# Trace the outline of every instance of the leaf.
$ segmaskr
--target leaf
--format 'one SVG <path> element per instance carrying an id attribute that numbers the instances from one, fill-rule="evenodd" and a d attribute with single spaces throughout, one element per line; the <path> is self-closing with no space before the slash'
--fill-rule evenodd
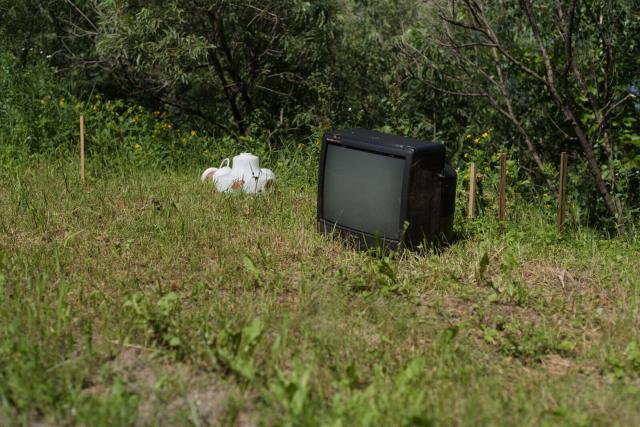
<path id="1" fill-rule="evenodd" d="M 492 303 L 495 302 L 499 301 L 500 297 L 497 292 L 491 292 L 487 297 L 487 301 Z"/>
<path id="2" fill-rule="evenodd" d="M 250 274 L 254 277 L 255 281 L 260 282 L 261 280 L 261 275 L 253 260 L 247 255 L 245 255 L 243 260 L 245 268 Z"/>
<path id="3" fill-rule="evenodd" d="M 158 309 L 160 314 L 166 317 L 170 315 L 178 305 L 178 301 L 180 297 L 177 293 L 173 292 L 169 292 L 160 299 L 157 304 Z"/>
<path id="4" fill-rule="evenodd" d="M 489 264 L 489 257 L 487 252 L 485 251 L 482 256 L 479 263 L 479 274 L 481 278 L 483 277 L 486 271 Z"/>
<path id="5" fill-rule="evenodd" d="M 259 319 L 254 319 L 250 324 L 246 326 L 242 329 L 241 344 L 241 351 L 248 351 L 254 347 L 261 336 L 264 330 L 264 326 L 263 322 Z"/>
<path id="6" fill-rule="evenodd" d="M 302 367 L 302 374 L 297 374 L 300 376 L 296 380 L 296 389 L 291 400 L 291 407 L 293 415 L 298 415 L 302 413 L 307 396 L 308 392 L 308 383 L 310 376 L 310 370 Z"/>
<path id="7" fill-rule="evenodd" d="M 419 356 L 414 358 L 408 363 L 403 371 L 401 371 L 397 378 L 397 383 L 399 386 L 403 386 L 420 377 L 424 372 L 426 365 L 426 360 L 423 356 Z"/>
<path id="8" fill-rule="evenodd" d="M 440 335 L 439 339 L 439 343 L 442 345 L 447 345 L 452 342 L 454 338 L 458 335 L 460 329 L 458 325 L 452 325 L 444 330 Z"/>
<path id="9" fill-rule="evenodd" d="M 571 352 L 575 349 L 576 345 L 576 343 L 568 340 L 562 340 L 558 345 L 557 347 L 559 351 L 566 352 Z"/>
<path id="10" fill-rule="evenodd" d="M 240 375 L 251 382 L 255 377 L 256 370 L 254 361 L 252 358 L 242 357 L 236 357 L 230 362 L 230 366 L 231 370 Z"/>
<path id="11" fill-rule="evenodd" d="M 378 268 L 379 273 L 380 273 L 388 278 L 392 283 L 396 283 L 397 282 L 397 278 L 393 269 L 391 265 L 390 260 L 388 257 L 384 257 L 379 263 Z"/>
<path id="12" fill-rule="evenodd" d="M 496 344 L 499 333 L 497 330 L 491 327 L 483 327 L 483 339 L 486 343 L 491 344 Z"/>

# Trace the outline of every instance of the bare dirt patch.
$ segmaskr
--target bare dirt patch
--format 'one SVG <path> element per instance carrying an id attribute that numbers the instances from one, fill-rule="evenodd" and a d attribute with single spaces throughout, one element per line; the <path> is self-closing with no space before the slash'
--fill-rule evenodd
<path id="1" fill-rule="evenodd" d="M 121 378 L 127 390 L 140 398 L 136 425 L 150 425 L 171 426 L 183 423 L 187 420 L 205 425 L 217 425 L 225 414 L 225 402 L 228 392 L 229 386 L 224 379 L 215 374 L 202 371 L 186 363 L 169 360 L 162 354 L 137 346 L 125 346 L 109 364 L 111 372 Z M 97 383 L 83 391 L 87 394 L 96 396 L 109 392 L 110 388 L 107 384 Z M 241 425 L 255 425 L 252 415 L 242 412 L 237 419 Z"/>

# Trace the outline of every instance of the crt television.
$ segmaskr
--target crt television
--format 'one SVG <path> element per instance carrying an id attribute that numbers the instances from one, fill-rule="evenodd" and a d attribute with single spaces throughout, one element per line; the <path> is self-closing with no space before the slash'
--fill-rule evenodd
<path id="1" fill-rule="evenodd" d="M 364 129 L 348 129 L 325 132 L 322 142 L 319 169 L 317 215 L 317 226 L 321 233 L 335 233 L 352 241 L 359 247 L 383 246 L 393 248 L 400 246 L 414 247 L 426 242 L 429 246 L 437 246 L 450 241 L 452 237 L 456 182 L 457 175 L 451 167 L 446 165 L 445 148 L 442 144 L 386 134 Z"/>

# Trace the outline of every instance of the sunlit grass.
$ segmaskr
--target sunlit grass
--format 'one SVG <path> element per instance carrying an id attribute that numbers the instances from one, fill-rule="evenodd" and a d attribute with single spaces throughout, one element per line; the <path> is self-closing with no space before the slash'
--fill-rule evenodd
<path id="1" fill-rule="evenodd" d="M 276 191 L 266 195 L 220 194 L 198 180 L 200 168 L 185 168 L 172 172 L 111 161 L 103 166 L 95 161 L 85 188 L 78 184 L 74 163 L 66 161 L 23 163 L 3 169 L 0 189 L 0 424 L 152 424 L 183 425 L 212 423 L 285 425 L 540 425 L 638 424 L 640 420 L 640 343 L 639 338 L 640 251 L 636 234 L 613 240 L 575 225 L 562 236 L 555 230 L 553 214 L 538 205 L 511 203 L 507 224 L 497 224 L 490 205 L 478 219 L 468 223 L 458 214 L 456 229 L 462 239 L 440 253 L 405 252 L 376 257 L 350 249 L 315 232 L 314 151 L 299 150 L 285 154 L 261 152 L 266 167 L 273 167 L 279 180 Z"/>

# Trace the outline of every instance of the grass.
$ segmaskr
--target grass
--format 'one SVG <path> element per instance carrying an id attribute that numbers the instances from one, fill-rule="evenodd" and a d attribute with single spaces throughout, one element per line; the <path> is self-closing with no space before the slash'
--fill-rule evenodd
<path id="1" fill-rule="evenodd" d="M 277 192 L 261 197 L 215 193 L 212 186 L 199 183 L 199 167 L 166 172 L 151 168 L 125 167 L 93 173 L 84 189 L 78 183 L 73 162 L 15 164 L 0 171 L 0 425 L 209 425 L 624 425 L 640 425 L 640 242 L 633 232 L 622 238 L 607 238 L 576 225 L 560 236 L 549 211 L 523 203 L 510 206 L 510 222 L 500 227 L 490 209 L 476 221 L 455 220 L 462 239 L 441 253 L 398 253 L 381 256 L 354 251 L 315 232 L 315 192 L 312 161 L 302 165 L 272 157 L 279 180 Z"/>

